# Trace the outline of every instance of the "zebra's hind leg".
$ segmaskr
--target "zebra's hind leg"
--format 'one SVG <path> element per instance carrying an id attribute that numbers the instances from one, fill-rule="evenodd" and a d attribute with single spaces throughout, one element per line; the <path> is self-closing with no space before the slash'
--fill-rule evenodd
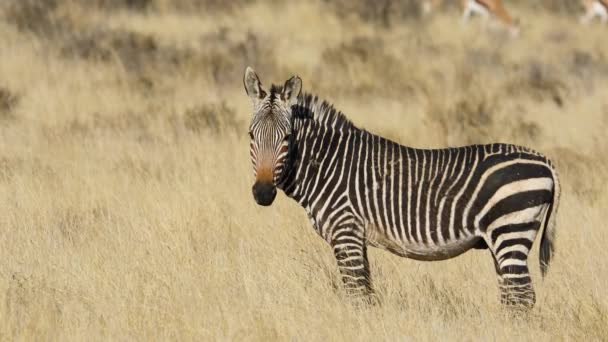
<path id="1" fill-rule="evenodd" d="M 528 309 L 532 308 L 535 303 L 535 293 L 532 284 L 528 266 L 528 256 L 540 225 L 539 221 L 532 221 L 532 222 L 509 224 L 491 230 L 489 245 L 494 257 L 494 262 L 499 282 L 499 286 L 501 291 L 501 303 L 509 307 Z"/>
<path id="2" fill-rule="evenodd" d="M 372 288 L 365 239 L 351 230 L 345 230 L 340 232 L 332 239 L 331 243 L 345 289 L 348 296 L 352 298 L 358 298 L 366 300 L 371 303 L 375 302 L 374 292 Z"/>
<path id="3" fill-rule="evenodd" d="M 521 309 L 531 309 L 535 303 L 535 293 L 531 281 L 527 265 L 519 266 L 513 266 L 501 267 L 495 260 L 495 265 L 498 277 L 499 285 L 501 293 L 501 303 L 506 306 Z"/>

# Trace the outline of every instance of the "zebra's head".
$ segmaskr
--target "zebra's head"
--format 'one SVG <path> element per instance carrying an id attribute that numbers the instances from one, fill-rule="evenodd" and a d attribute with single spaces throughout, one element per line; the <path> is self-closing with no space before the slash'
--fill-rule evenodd
<path id="1" fill-rule="evenodd" d="M 250 139 L 250 152 L 253 165 L 255 180 L 252 190 L 254 198 L 259 205 L 268 206 L 274 201 L 276 194 L 276 185 L 284 169 L 287 155 L 289 150 L 290 135 L 292 130 L 292 108 L 297 102 L 301 91 L 302 83 L 300 77 L 294 76 L 287 80 L 283 86 L 272 86 L 269 92 L 264 90 L 258 76 L 251 67 L 247 67 L 244 77 L 244 87 L 253 104 L 253 116 L 249 130 Z"/>

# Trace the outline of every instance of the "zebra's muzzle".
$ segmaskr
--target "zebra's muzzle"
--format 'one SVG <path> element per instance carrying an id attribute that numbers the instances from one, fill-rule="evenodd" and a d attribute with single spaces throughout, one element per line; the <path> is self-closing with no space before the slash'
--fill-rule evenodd
<path id="1" fill-rule="evenodd" d="M 276 188 L 272 183 L 264 182 L 256 182 L 253 187 L 252 190 L 255 201 L 260 205 L 264 206 L 268 206 L 272 204 L 275 198 L 277 193 Z"/>

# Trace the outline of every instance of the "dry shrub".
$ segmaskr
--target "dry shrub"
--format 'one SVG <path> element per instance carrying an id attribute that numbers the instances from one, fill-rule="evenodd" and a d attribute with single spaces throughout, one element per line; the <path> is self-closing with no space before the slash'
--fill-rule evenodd
<path id="1" fill-rule="evenodd" d="M 562 62 L 566 67 L 565 69 L 568 70 L 569 74 L 574 76 L 578 79 L 582 81 L 587 93 L 591 91 L 598 80 L 608 78 L 608 62 L 605 57 L 600 54 L 595 55 L 589 52 L 583 51 L 576 49 L 565 56 Z"/>
<path id="2" fill-rule="evenodd" d="M 87 60 L 112 63 L 117 62 L 133 77 L 141 81 L 144 89 L 151 89 L 158 75 L 179 74 L 188 78 L 203 75 L 218 85 L 231 85 L 240 83 L 243 71 L 247 65 L 254 65 L 262 73 L 267 73 L 276 69 L 274 55 L 269 44 L 265 43 L 256 35 L 250 32 L 242 38 L 231 37 L 228 28 L 221 28 L 214 32 L 203 36 L 200 41 L 200 48 L 192 47 L 184 47 L 178 48 L 170 44 L 164 44 L 153 36 L 145 34 L 120 30 L 94 30 L 86 31 L 76 34 L 69 39 L 65 39 L 60 49 L 61 55 L 70 58 L 82 58 Z"/>
<path id="3" fill-rule="evenodd" d="M 318 66 L 319 72 L 326 73 L 328 69 L 340 76 L 335 81 L 342 80 L 346 77 L 351 83 L 346 90 L 342 82 L 336 84 L 331 82 L 331 78 L 324 79 L 324 83 L 319 85 L 322 90 L 330 93 L 338 89 L 343 92 L 350 92 L 354 95 L 363 95 L 368 96 L 380 94 L 389 98 L 403 98 L 413 93 L 417 87 L 416 81 L 409 72 L 407 65 L 392 55 L 385 52 L 384 47 L 386 43 L 380 39 L 374 39 L 367 37 L 354 37 L 352 40 L 327 49 L 322 53 L 322 63 Z"/>
<path id="4" fill-rule="evenodd" d="M 500 141 L 517 141 L 522 144 L 535 143 L 542 137 L 542 128 L 536 123 L 526 119 L 526 110 L 522 107 L 517 108 L 514 112 L 506 116 L 502 114 L 504 97 L 489 93 L 480 86 L 478 81 L 471 76 L 468 80 L 472 83 L 458 83 L 463 85 L 468 84 L 470 86 L 464 86 L 463 95 L 452 101 L 438 101 L 432 91 L 427 96 L 427 122 L 430 126 L 435 128 L 441 133 L 436 135 L 445 139 L 444 144 L 451 145 L 486 143 Z M 471 84 L 478 84 L 478 86 L 471 86 Z"/>
<path id="5" fill-rule="evenodd" d="M 502 61 L 487 50 L 476 49 L 467 52 L 464 59 L 456 64 L 450 86 L 428 83 L 424 88 L 424 96 L 426 100 L 427 109 L 425 110 L 427 123 L 436 130 L 442 132 L 436 136 L 445 138 L 443 144 L 452 145 L 458 145 L 478 143 L 485 141 L 494 140 L 494 128 L 498 123 L 501 102 L 501 97 L 492 92 L 490 88 L 483 85 L 482 72 L 489 68 L 494 73 L 498 63 L 502 68 Z M 437 94 L 449 94 L 453 96 L 441 96 Z M 454 91 L 451 87 L 455 87 L 459 91 Z"/>
<path id="6" fill-rule="evenodd" d="M 26 158 L 19 156 L 0 156 L 0 182 L 4 181 L 9 182 L 13 181 L 16 176 L 23 177 L 36 177 L 41 179 L 56 180 L 58 175 L 50 166 L 39 158 Z"/>
<path id="7" fill-rule="evenodd" d="M 68 207 L 58 212 L 54 222 L 50 226 L 58 230 L 63 240 L 71 245 L 78 246 L 86 246 L 88 240 L 97 237 L 99 230 L 93 228 L 105 220 L 111 215 L 106 207 L 94 206 L 92 208 L 82 209 Z"/>
<path id="8" fill-rule="evenodd" d="M 29 32 L 42 37 L 55 37 L 66 32 L 74 30 L 74 24 L 70 17 L 66 15 L 60 14 L 58 10 L 61 3 L 59 0 L 47 0 L 43 1 L 33 0 L 8 0 L 10 1 L 3 12 L 6 21 L 14 25 L 22 32 Z"/>
<path id="9" fill-rule="evenodd" d="M 538 123 L 534 122 L 526 121 L 522 119 L 518 119 L 510 131 L 512 136 L 523 140 L 536 143 L 542 139 L 538 139 L 542 136 L 542 128 Z"/>
<path id="10" fill-rule="evenodd" d="M 15 119 L 15 116 L 13 110 L 18 103 L 19 97 L 11 92 L 7 88 L 0 87 L 0 122 L 2 121 Z"/>
<path id="11" fill-rule="evenodd" d="M 21 171 L 25 162 L 22 159 L 18 158 L 0 157 L 0 181 L 7 181 L 11 180 L 13 176 Z"/>
<path id="12" fill-rule="evenodd" d="M 145 10 L 149 8 L 154 4 L 154 0 L 71 0 L 73 1 L 80 2 L 84 5 L 89 6 L 95 6 L 99 8 L 106 9 L 120 9 L 141 10 Z"/>
<path id="13" fill-rule="evenodd" d="M 261 74 L 269 74 L 277 69 L 275 57 L 276 53 L 273 52 L 270 42 L 252 32 L 247 32 L 244 38 L 230 38 L 230 30 L 222 26 L 218 31 L 206 35 L 202 38 L 200 58 L 197 62 L 201 64 L 201 67 L 206 74 L 212 76 L 212 81 L 219 85 L 232 85 L 241 83 L 244 69 L 249 65 L 254 65 L 257 71 Z"/>
<path id="14" fill-rule="evenodd" d="M 450 129 L 456 129 L 461 132 L 463 136 L 467 137 L 484 136 L 488 136 L 488 129 L 492 126 L 494 114 L 496 111 L 496 103 L 493 101 L 486 98 L 480 98 L 473 101 L 461 100 L 455 104 L 451 112 L 447 114 L 453 121 L 450 125 Z"/>
<path id="15" fill-rule="evenodd" d="M 229 1 L 217 0 L 45 0 L 41 1 L 35 0 L 8 0 L 15 3 L 17 7 L 29 13 L 44 16 L 46 9 L 55 9 L 60 6 L 77 6 L 91 10 L 98 9 L 96 10 L 114 11 L 127 10 L 136 12 L 163 11 L 168 11 L 205 14 L 211 12 L 225 12 L 232 11 L 240 7 L 255 2 L 252 0 L 233 0 Z"/>
<path id="16" fill-rule="evenodd" d="M 575 50 L 572 54 L 570 60 L 570 71 L 574 74 L 578 76 L 584 76 L 588 74 L 593 72 L 597 67 L 597 63 L 591 54 L 585 51 Z"/>
<path id="17" fill-rule="evenodd" d="M 460 143 L 473 144 L 479 143 L 504 142 L 514 142 L 525 145 L 535 144 L 541 140 L 543 132 L 541 126 L 537 123 L 526 119 L 522 109 L 515 114 L 506 117 L 500 113 L 497 104 L 487 103 L 482 102 L 469 104 L 461 102 L 457 104 L 452 113 L 451 125 L 449 129 L 449 134 Z"/>
<path id="18" fill-rule="evenodd" d="M 154 141 L 158 138 L 152 127 L 157 120 L 154 111 L 144 113 L 132 112 L 126 112 L 118 114 L 106 114 L 94 113 L 86 118 L 73 118 L 60 125 L 54 126 L 43 126 L 42 131 L 48 140 L 61 140 L 67 138 L 85 139 L 86 138 L 95 138 L 101 136 L 117 136 L 126 135 L 130 136 L 140 143 Z"/>
<path id="19" fill-rule="evenodd" d="M 20 31 L 32 33 L 44 39 L 50 51 L 58 50 L 61 55 L 67 57 L 76 57 L 96 61 L 119 61 L 128 72 L 134 70 L 139 73 L 142 68 L 152 65 L 167 64 L 176 59 L 176 51 L 169 48 L 160 48 L 157 41 L 153 37 L 144 34 L 92 26 L 86 18 L 81 17 L 82 9 L 88 8 L 84 2 L 80 4 L 77 0 L 58 0 L 44 1 L 28 0 L 20 1 L 14 0 L 10 4 L 5 12 L 6 20 L 14 24 Z M 100 0 L 90 6 L 117 4 L 136 6 L 136 0 Z"/>
<path id="20" fill-rule="evenodd" d="M 126 71 L 141 71 L 141 69 L 151 65 L 166 64 L 170 61 L 175 60 L 175 56 L 176 52 L 167 48 L 161 49 L 157 41 L 152 36 L 139 33 L 125 31 L 103 30 L 94 30 L 87 32 L 82 32 L 65 41 L 64 45 L 59 49 L 62 55 L 68 57 L 76 57 L 89 60 L 106 62 L 111 61 L 119 61 L 124 67 Z"/>
<path id="21" fill-rule="evenodd" d="M 43 1 L 29 0 L 12 0 L 9 4 L 5 11 L 5 16 L 7 20 L 17 26 L 19 30 L 39 33 L 45 31 L 54 26 L 52 20 L 51 15 L 58 5 L 56 0 Z"/>
<path id="22" fill-rule="evenodd" d="M 494 124 L 497 108 L 497 102 L 482 93 L 477 93 L 477 97 L 472 95 L 476 93 L 470 93 L 471 95 L 460 99 L 453 103 L 440 103 L 431 98 L 429 102 L 428 114 L 427 119 L 431 125 L 437 127 L 441 130 L 442 134 L 438 135 L 446 139 L 445 144 L 466 144 L 479 143 L 481 139 L 491 136 L 492 129 Z"/>
<path id="23" fill-rule="evenodd" d="M 153 111 L 145 113 L 140 113 L 128 112 L 122 115 L 114 116 L 95 114 L 93 115 L 92 126 L 95 129 L 108 131 L 121 132 L 133 131 L 138 132 L 145 132 L 149 130 L 151 123 L 154 119 Z"/>
<path id="24" fill-rule="evenodd" d="M 14 336 L 16 332 L 24 331 L 30 321 L 31 312 L 35 309 L 43 309 L 47 314 L 43 319 L 37 319 L 32 328 L 44 330 L 53 325 L 60 324 L 62 314 L 60 298 L 65 298 L 67 294 L 63 293 L 52 286 L 48 286 L 44 281 L 40 280 L 33 275 L 16 272 L 8 276 L 7 280 L 8 286 L 5 296 L 5 306 L 12 314 L 6 318 Z M 53 334 L 46 337 L 52 338 Z"/>
<path id="25" fill-rule="evenodd" d="M 179 131 L 180 127 L 184 128 L 188 131 L 198 134 L 204 133 L 223 134 L 234 132 L 244 131 L 243 124 L 237 117 L 236 112 L 233 108 L 229 107 L 224 101 L 218 104 L 204 104 L 185 110 L 180 116 L 171 116 L 169 119 L 172 126 Z"/>
<path id="26" fill-rule="evenodd" d="M 115 172 L 126 175 L 134 180 L 145 181 L 163 181 L 163 175 L 170 174 L 172 170 L 166 167 L 161 167 L 156 164 L 130 156 L 124 156 L 115 162 L 112 169 Z"/>
<path id="27" fill-rule="evenodd" d="M 567 29 L 554 29 L 544 34 L 544 40 L 551 43 L 556 44 L 566 44 L 572 40 L 573 36 Z"/>
<path id="28" fill-rule="evenodd" d="M 77 33 L 70 38 L 63 39 L 60 49 L 60 55 L 67 58 L 79 58 L 95 62 L 112 63 L 118 63 L 131 79 L 137 81 L 135 88 L 141 91 L 149 91 L 153 88 L 160 75 L 174 74 L 180 70 L 191 70 L 193 66 L 198 67 L 204 65 L 202 56 L 192 49 L 179 49 L 171 45 L 163 45 L 152 35 L 120 30 L 93 30 Z"/>
<path id="29" fill-rule="evenodd" d="M 539 102 L 550 100 L 560 107 L 563 106 L 564 97 L 567 93 L 568 89 L 565 82 L 563 82 L 560 74 L 557 68 L 552 65 L 533 60 L 526 63 L 521 68 L 517 69 L 512 79 L 505 84 L 505 94 L 511 97 L 527 97 Z"/>
<path id="30" fill-rule="evenodd" d="M 198 13 L 205 14 L 211 12 L 227 12 L 232 11 L 238 8 L 256 2 L 253 0 L 233 0 L 229 1 L 219 0 L 150 0 L 154 2 L 153 7 L 157 10 L 171 10 L 188 13 Z"/>
<path id="31" fill-rule="evenodd" d="M 202 36 L 198 45 L 187 47 L 177 47 L 171 43 L 165 43 L 152 35 L 94 25 L 77 13 L 87 13 L 81 9 L 89 8 L 84 0 L 73 0 L 41 2 L 31 0 L 15 1 L 8 7 L 7 18 L 21 30 L 33 33 L 44 38 L 50 50 L 57 50 L 61 56 L 68 58 L 79 58 L 91 61 L 109 63 L 118 63 L 134 78 L 142 81 L 143 89 L 150 89 L 158 78 L 158 74 L 179 74 L 183 76 L 203 75 L 219 85 L 232 85 L 240 82 L 244 68 L 248 65 L 255 65 L 257 70 L 262 73 L 268 73 L 277 69 L 272 44 L 253 32 L 232 34 L 231 29 L 221 26 L 215 31 Z M 239 4 L 249 2 L 244 0 L 236 3 L 219 1 L 180 1 L 166 6 L 176 9 L 193 7 L 189 12 L 226 9 L 235 7 Z M 160 6 L 158 0 L 151 5 L 143 0 L 98 0 L 89 5 L 105 8 L 135 8 Z"/>
<path id="32" fill-rule="evenodd" d="M 594 204 L 601 198 L 605 184 L 603 180 L 607 179 L 608 175 L 607 169 L 608 163 L 604 155 L 599 154 L 595 156 L 590 156 L 566 147 L 559 147 L 548 151 L 551 158 L 555 161 L 562 180 L 562 193 L 574 196 L 588 204 Z"/>
<path id="33" fill-rule="evenodd" d="M 219 0 L 67 0 L 78 4 L 82 6 L 90 7 L 94 7 L 105 10 L 122 10 L 126 9 L 132 11 L 139 12 L 143 11 L 162 12 L 170 11 L 171 12 L 180 12 L 192 14 L 206 14 L 210 12 L 230 12 L 240 7 L 255 2 L 252 0 L 233 0 L 229 1 Z"/>
<path id="34" fill-rule="evenodd" d="M 419 0 L 407 0 L 403 1 L 393 0 L 325 0 L 323 1 L 341 16 L 345 15 L 354 15 L 365 21 L 388 28 L 407 19 L 418 19 L 421 15 L 421 8 Z"/>
<path id="35" fill-rule="evenodd" d="M 504 56 L 505 56 L 504 52 L 497 49 L 487 49 L 476 47 L 478 48 L 470 48 L 465 51 L 466 56 L 464 59 L 465 67 L 475 69 L 478 73 L 480 68 L 489 69 L 491 72 L 496 73 L 497 71 L 505 68 L 506 64 Z"/>
<path id="36" fill-rule="evenodd" d="M 538 10 L 547 11 L 553 14 L 570 15 L 577 12 L 581 7 L 580 1 L 564 0 L 539 0 L 535 1 L 525 0 L 512 1 L 513 3 L 517 3 L 519 5 L 524 5 L 530 7 L 534 10 Z"/>
<path id="37" fill-rule="evenodd" d="M 89 31 L 85 30 L 61 41 L 59 51 L 60 55 L 66 58 L 79 58 L 93 62 L 114 63 L 119 64 L 129 78 L 129 80 L 134 82 L 134 89 L 143 92 L 148 92 L 152 90 L 159 79 L 158 75 L 174 75 L 176 71 L 200 58 L 195 52 L 184 49 L 180 50 L 170 45 L 162 45 L 154 36 L 140 33 L 121 30 L 101 30 L 93 29 Z"/>

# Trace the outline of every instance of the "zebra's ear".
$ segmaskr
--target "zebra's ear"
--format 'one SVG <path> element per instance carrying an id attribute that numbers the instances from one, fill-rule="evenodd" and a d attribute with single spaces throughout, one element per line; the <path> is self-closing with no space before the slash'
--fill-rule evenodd
<path id="1" fill-rule="evenodd" d="M 282 94 L 282 99 L 290 105 L 293 105 L 297 103 L 297 99 L 301 92 L 302 82 L 301 78 L 297 76 L 293 76 L 288 80 L 285 83 Z"/>
<path id="2" fill-rule="evenodd" d="M 247 67 L 245 71 L 244 77 L 243 81 L 246 92 L 248 95 L 255 103 L 266 96 L 266 92 L 263 90 L 262 85 L 259 78 L 255 72 L 251 67 Z"/>

